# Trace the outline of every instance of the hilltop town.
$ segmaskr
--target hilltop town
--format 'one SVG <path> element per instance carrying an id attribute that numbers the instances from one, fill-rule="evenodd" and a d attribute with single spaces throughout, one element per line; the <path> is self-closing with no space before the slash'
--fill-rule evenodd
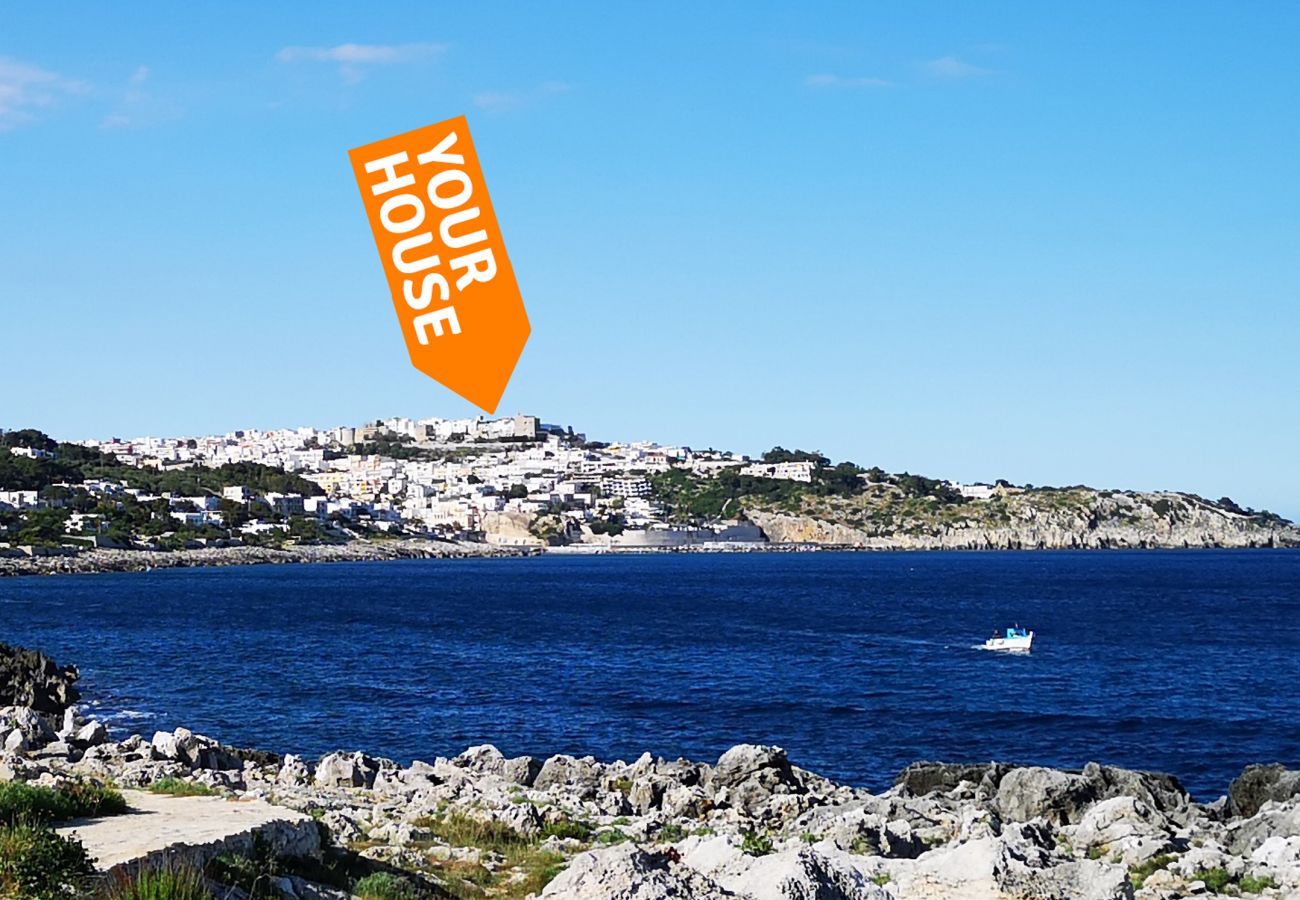
<path id="1" fill-rule="evenodd" d="M 358 426 L 232 432 L 216 436 L 59 442 L 34 429 L 0 432 L 0 556 L 34 558 L 99 552 L 327 548 L 305 558 L 369 558 L 358 546 L 399 548 L 388 555 L 426 555 L 419 541 L 458 552 L 592 551 L 832 546 L 875 549 L 1256 546 L 1300 546 L 1300 530 L 1274 514 L 1242 508 L 1226 497 L 1213 501 L 1192 494 L 1019 486 L 1008 483 L 964 484 L 833 461 L 815 452 L 775 448 L 756 459 L 732 452 L 644 442 L 606 443 L 529 415 L 494 419 L 389 418 Z"/>

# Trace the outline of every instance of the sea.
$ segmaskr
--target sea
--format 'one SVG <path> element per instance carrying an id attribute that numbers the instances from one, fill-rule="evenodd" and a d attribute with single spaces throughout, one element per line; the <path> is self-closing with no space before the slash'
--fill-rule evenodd
<path id="1" fill-rule="evenodd" d="M 1001 761 L 1077 769 L 1089 761 L 1173 773 L 1200 800 L 1212 800 L 1250 762 L 1300 763 L 1300 552 L 1280 550 L 1101 551 L 655 554 L 249 566 L 92 575 L 0 578 L 0 641 L 36 648 L 80 667 L 85 700 L 121 736 L 183 726 L 230 744 L 315 756 L 341 748 L 407 761 L 454 755 L 472 744 L 492 743 L 508 755 L 565 753 L 631 761 L 642 753 L 710 761 L 738 742 L 777 744 L 800 766 L 851 784 L 882 790 L 912 760 Z M 1016 623 L 1036 631 L 1032 654 L 1010 656 L 976 649 L 993 631 Z"/>

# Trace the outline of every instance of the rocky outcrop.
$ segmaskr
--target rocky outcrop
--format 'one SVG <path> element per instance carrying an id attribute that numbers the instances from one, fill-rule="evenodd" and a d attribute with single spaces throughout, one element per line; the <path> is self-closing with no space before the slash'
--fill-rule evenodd
<path id="1" fill-rule="evenodd" d="M 1232 814 L 1243 817 L 1253 817 L 1267 801 L 1285 801 L 1300 794 L 1300 770 L 1291 770 L 1280 764 L 1248 766 L 1237 779 L 1232 782 L 1229 788 L 1229 807 Z"/>
<path id="2" fill-rule="evenodd" d="M 74 684 L 80 676 L 75 666 L 59 666 L 52 659 L 37 651 L 0 644 L 0 707 L 22 707 L 42 713 L 60 713 L 81 698 Z"/>
<path id="3" fill-rule="evenodd" d="M 813 543 L 872 549 L 1076 549 L 1232 547 L 1300 547 L 1300 528 L 1276 517 L 1240 514 L 1187 494 L 1119 492 L 1080 489 L 1019 491 L 992 501 L 981 500 L 957 504 L 906 507 L 868 494 L 852 499 L 825 499 L 813 502 L 800 514 L 748 506 L 743 512 L 774 543 Z"/>
<path id="4" fill-rule="evenodd" d="M 1089 808 L 1071 834 L 1074 845 L 1087 852 L 1121 858 L 1126 864 L 1135 865 L 1179 848 L 1175 828 L 1168 818 L 1162 815 L 1136 797 L 1125 795 L 1102 800 Z"/>
<path id="5" fill-rule="evenodd" d="M 966 782 L 977 785 L 988 795 L 994 793 L 1003 776 L 1014 767 L 995 763 L 958 764 L 924 761 L 909 764 L 895 779 L 895 786 L 909 794 L 920 797 L 936 791 L 947 792 Z"/>
<path id="6" fill-rule="evenodd" d="M 504 512 L 486 512 L 482 519 L 482 530 L 487 543 L 495 546 L 540 547 L 546 543 L 529 530 L 534 517 L 522 513 Z"/>
<path id="7" fill-rule="evenodd" d="M 577 900 L 736 900 L 737 895 L 724 889 L 695 870 L 680 861 L 680 854 L 674 851 L 654 851 L 630 844 L 601 851 L 591 851 L 577 855 L 563 873 L 547 885 L 541 896 Z"/>
<path id="8" fill-rule="evenodd" d="M 1192 800 L 1176 777 L 1161 773 L 1144 772 L 1090 763 L 1081 770 L 1067 771 L 1042 767 L 1020 767 L 997 763 L 979 764 L 954 764 L 919 762 L 906 767 L 895 779 L 895 789 L 906 795 L 921 796 L 958 790 L 964 783 L 975 797 L 989 798 L 999 816 L 1005 821 L 1024 822 L 1040 817 L 1059 825 L 1078 823 L 1084 812 L 1099 802 L 1118 797 L 1136 798 L 1162 815 L 1176 821 L 1185 821 Z"/>

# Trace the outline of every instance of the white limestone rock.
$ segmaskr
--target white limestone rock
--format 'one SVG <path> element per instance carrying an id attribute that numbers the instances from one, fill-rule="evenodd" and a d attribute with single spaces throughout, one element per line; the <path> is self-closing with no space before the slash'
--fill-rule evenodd
<path id="1" fill-rule="evenodd" d="M 588 851 L 575 857 L 568 867 L 549 883 L 540 896 L 557 900 L 735 900 L 737 895 L 724 889 L 693 869 L 675 860 L 672 853 L 654 852 L 630 843 L 610 848 Z"/>

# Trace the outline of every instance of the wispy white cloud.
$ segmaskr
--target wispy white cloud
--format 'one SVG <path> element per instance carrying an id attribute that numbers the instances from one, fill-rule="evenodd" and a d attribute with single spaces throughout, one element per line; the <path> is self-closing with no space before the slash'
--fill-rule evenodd
<path id="1" fill-rule="evenodd" d="M 573 86 L 563 81 L 546 81 L 529 90 L 505 92 L 501 91 L 485 91 L 473 95 L 472 100 L 475 107 L 486 112 L 497 113 L 506 112 L 546 97 L 569 92 Z"/>
<path id="2" fill-rule="evenodd" d="M 38 110 L 53 106 L 66 97 L 90 93 L 90 86 L 84 82 L 68 78 L 34 65 L 7 57 L 0 57 L 0 131 L 5 131 L 33 121 Z"/>
<path id="3" fill-rule="evenodd" d="M 884 78 L 859 76 L 844 76 L 835 74 L 823 73 L 808 76 L 805 80 L 805 85 L 812 88 L 829 89 L 833 88 L 846 89 L 863 89 L 891 87 L 894 83 Z"/>
<path id="4" fill-rule="evenodd" d="M 321 62 L 338 64 L 340 75 L 349 83 L 356 83 L 364 78 L 366 66 L 388 65 L 414 62 L 439 57 L 447 51 L 448 45 L 440 43 L 413 43 L 397 45 L 371 45 L 347 43 L 329 47 L 291 46 L 282 48 L 276 55 L 277 60 L 284 63 L 309 62 Z"/>
<path id="5" fill-rule="evenodd" d="M 477 93 L 472 97 L 473 105 L 482 110 L 492 112 L 501 112 L 516 108 L 520 103 L 522 98 L 518 94 L 503 92 L 488 91 Z"/>
<path id="6" fill-rule="evenodd" d="M 173 105 L 164 100 L 158 100 L 146 86 L 152 76 L 151 69 L 145 65 L 138 65 L 126 80 L 126 86 L 118 93 L 114 107 L 99 121 L 102 129 L 118 129 L 149 124 L 163 119 L 174 118 L 180 111 Z"/>
<path id="7" fill-rule="evenodd" d="M 968 63 L 954 56 L 945 56 L 924 62 L 923 69 L 932 77 L 956 80 L 981 77 L 991 74 L 991 70 Z"/>

